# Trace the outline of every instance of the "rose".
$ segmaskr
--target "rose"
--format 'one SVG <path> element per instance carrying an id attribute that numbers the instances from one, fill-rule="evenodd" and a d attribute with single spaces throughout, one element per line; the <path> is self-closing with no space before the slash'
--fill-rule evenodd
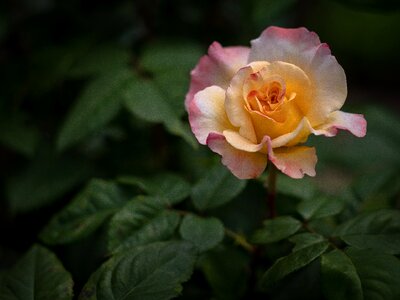
<path id="1" fill-rule="evenodd" d="M 347 94 L 346 79 L 344 71 L 330 51 L 327 44 L 321 43 L 317 35 L 304 28 L 290 29 L 275 27 L 269 27 L 256 39 L 251 42 L 251 47 L 223 47 L 215 41 L 209 48 L 208 54 L 202 57 L 196 67 L 192 70 L 190 88 L 186 96 L 185 105 L 188 112 L 191 128 L 199 143 L 208 145 L 210 149 L 222 156 L 222 163 L 228 167 L 235 176 L 244 179 L 257 177 L 265 170 L 268 159 L 282 172 L 293 178 L 302 178 L 304 174 L 315 176 L 316 153 L 314 148 L 300 145 L 305 142 L 310 134 L 332 136 L 337 134 L 338 129 L 348 130 L 357 137 L 363 137 L 366 133 L 366 121 L 362 115 L 343 112 L 339 110 L 344 104 Z"/>

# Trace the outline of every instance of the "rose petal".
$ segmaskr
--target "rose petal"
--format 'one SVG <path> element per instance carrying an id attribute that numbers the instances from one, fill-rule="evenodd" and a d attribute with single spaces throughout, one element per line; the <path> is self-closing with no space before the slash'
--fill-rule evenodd
<path id="1" fill-rule="evenodd" d="M 250 116 L 248 112 L 245 108 L 245 101 L 243 95 L 243 86 L 246 79 L 253 73 L 257 72 L 264 67 L 270 63 L 267 62 L 257 62 L 250 65 L 241 69 L 236 73 L 232 79 L 230 84 L 226 92 L 225 110 L 230 121 L 233 126 L 239 127 L 239 131 L 240 135 L 246 138 L 255 143 L 257 142 L 256 136 Z"/>
<path id="2" fill-rule="evenodd" d="M 317 126 L 323 123 L 327 116 L 332 112 L 340 109 L 343 105 L 347 95 L 346 77 L 342 68 L 331 53 L 327 44 L 321 44 L 317 35 L 304 28 L 288 29 L 276 27 L 268 27 L 261 35 L 258 39 L 253 40 L 251 50 L 249 56 L 249 62 L 263 60 L 271 62 L 276 61 L 282 61 L 296 65 L 306 73 L 313 85 L 314 94 L 312 98 L 304 98 L 299 105 L 313 126 Z"/>
<path id="3" fill-rule="evenodd" d="M 235 149 L 252 153 L 264 153 L 267 151 L 269 160 L 280 170 L 285 174 L 293 178 L 303 178 L 305 173 L 310 176 L 315 176 L 315 167 L 317 159 L 315 148 L 306 147 L 304 146 L 288 147 L 272 148 L 273 144 L 271 140 L 268 136 L 265 136 L 260 144 L 254 144 L 239 135 L 237 132 L 227 130 L 222 133 L 226 139 L 226 142 Z"/>
<path id="4" fill-rule="evenodd" d="M 199 142 L 204 145 L 210 132 L 223 132 L 224 130 L 233 128 L 226 115 L 224 106 L 225 98 L 225 91 L 221 88 L 217 86 L 211 86 L 197 93 L 191 102 L 188 109 L 189 115 L 189 120 L 192 131 Z"/>
<path id="5" fill-rule="evenodd" d="M 217 42 L 213 42 L 208 49 L 208 55 L 203 56 L 195 68 L 191 72 L 191 81 L 189 91 L 186 96 L 185 102 L 185 106 L 188 110 L 189 103 L 197 92 L 209 86 L 216 85 L 226 89 L 233 75 L 242 67 L 246 65 L 250 48 L 246 47 L 223 47 Z"/>
<path id="6" fill-rule="evenodd" d="M 267 61 L 271 62 L 276 61 L 282 61 L 296 65 L 304 70 L 304 66 L 308 66 L 315 54 L 316 47 L 320 45 L 321 43 L 316 33 L 308 31 L 305 27 L 301 28 L 290 29 L 271 26 L 262 32 L 259 38 L 251 41 L 251 48 L 248 62 L 259 61 Z"/>
<path id="7" fill-rule="evenodd" d="M 304 70 L 310 77 L 315 86 L 315 94 L 313 103 L 308 102 L 309 108 L 307 116 L 313 127 L 323 122 L 329 114 L 340 109 L 343 105 L 347 96 L 347 88 L 345 72 L 339 64 L 334 56 L 333 57 L 327 44 L 322 44 L 318 47 L 310 66 Z M 308 103 L 305 101 L 304 105 Z"/>
<path id="8" fill-rule="evenodd" d="M 310 134 L 319 135 L 324 135 L 329 137 L 336 136 L 338 129 L 348 130 L 357 137 L 364 137 L 366 133 L 366 129 L 367 123 L 363 115 L 347 113 L 341 111 L 337 111 L 330 114 L 328 118 L 323 125 L 313 128 L 307 118 L 303 118 L 302 120 L 294 131 L 290 133 L 282 135 L 272 140 L 272 147 L 276 148 L 284 146 L 294 146 L 300 143 L 304 143 Z"/>
<path id="9" fill-rule="evenodd" d="M 269 149 L 268 157 L 271 162 L 283 173 L 293 178 L 303 178 L 305 174 L 311 176 L 315 176 L 315 166 L 317 162 L 317 158 L 315 148 L 302 146 L 295 147 L 284 147 L 272 150 L 272 148 Z"/>
<path id="10" fill-rule="evenodd" d="M 296 128 L 304 115 L 300 106 L 299 108 L 298 102 L 305 101 L 302 99 L 310 99 L 312 95 L 310 94 L 311 84 L 306 74 L 299 68 L 292 64 L 276 61 L 262 68 L 259 72 L 259 77 L 265 78 L 280 77 L 284 79 L 286 88 L 286 95 L 294 95 L 292 100 L 282 104 L 279 109 L 280 110 L 269 112 L 267 116 L 253 111 L 249 112 L 252 119 L 258 142 L 266 135 L 270 136 L 272 139 L 284 134 L 291 132 Z M 251 77 L 246 81 L 246 85 L 251 84 Z M 245 94 L 251 87 L 245 85 Z"/>
<path id="11" fill-rule="evenodd" d="M 312 128 L 310 123 L 307 118 L 303 118 L 294 131 L 291 132 L 280 136 L 272 140 L 272 146 L 273 148 L 277 148 L 285 146 L 294 146 L 300 143 L 304 143 L 307 139 L 308 136 L 313 132 L 313 128 Z"/>
<path id="12" fill-rule="evenodd" d="M 231 130 L 224 130 L 223 133 L 222 133 L 226 140 L 230 145 L 236 149 L 248 152 L 257 152 L 261 150 L 264 146 L 265 142 L 264 139 L 261 143 L 257 144 L 254 143 L 240 135 L 237 131 Z"/>
<path id="13" fill-rule="evenodd" d="M 248 179 L 255 178 L 261 175 L 265 169 L 267 164 L 267 155 L 258 152 L 252 153 L 239 150 L 233 147 L 228 143 L 223 135 L 215 133 L 210 133 L 207 139 L 207 144 L 213 152 L 219 153 L 222 157 L 222 162 L 234 175 L 240 179 Z"/>
<path id="14" fill-rule="evenodd" d="M 267 136 L 265 136 L 260 144 L 254 144 L 239 135 L 237 132 L 226 130 L 223 135 L 211 133 L 207 141 L 207 143 L 213 151 L 226 156 L 224 164 L 238 177 L 238 169 L 243 169 L 246 167 L 242 164 L 247 163 L 251 163 L 251 170 L 256 168 L 255 164 L 259 163 L 256 158 L 261 159 L 260 154 L 263 159 L 266 159 L 266 153 L 268 153 L 268 159 L 280 170 L 285 174 L 293 178 L 302 178 L 306 174 L 310 176 L 315 176 L 315 166 L 317 161 L 317 157 L 314 148 L 307 147 L 303 146 L 289 147 L 272 148 L 272 144 L 271 139 Z M 225 153 L 217 148 L 213 144 L 214 150 L 208 141 L 213 139 L 224 142 L 223 146 L 230 150 L 229 156 Z M 265 169 L 266 161 L 264 166 L 264 164 L 258 168 L 259 174 Z M 256 155 L 251 162 L 248 161 L 251 154 Z M 240 168 L 234 163 L 240 163 Z M 247 158 L 247 161 L 243 160 L 243 156 Z M 233 156 L 237 155 L 236 161 Z M 253 175 L 257 173 L 252 173 Z M 250 178 L 254 177 L 246 177 Z"/>
<path id="15" fill-rule="evenodd" d="M 315 129 L 315 134 L 322 134 L 326 136 L 336 136 L 338 129 L 347 130 L 351 132 L 354 135 L 358 137 L 363 137 L 366 135 L 367 127 L 367 123 L 363 115 L 357 114 L 348 113 L 341 111 L 335 111 L 329 115 L 328 121 L 320 127 Z"/>

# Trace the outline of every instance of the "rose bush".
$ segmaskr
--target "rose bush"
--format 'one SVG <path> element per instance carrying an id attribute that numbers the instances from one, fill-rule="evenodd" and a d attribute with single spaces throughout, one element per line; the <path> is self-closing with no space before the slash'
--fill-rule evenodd
<path id="1" fill-rule="evenodd" d="M 268 160 L 284 173 L 293 178 L 301 178 L 306 174 L 314 177 L 317 158 L 315 148 L 301 145 L 305 142 L 310 134 L 332 136 L 337 134 L 338 129 L 348 130 L 357 137 L 363 137 L 366 133 L 366 121 L 362 115 L 343 112 L 339 110 L 344 104 L 347 94 L 346 78 L 343 70 L 331 52 L 327 43 L 321 43 L 317 35 L 304 28 L 290 29 L 275 27 L 269 27 L 256 39 L 251 42 L 251 47 L 223 47 L 215 41 L 209 48 L 208 55 L 203 56 L 191 73 L 191 84 L 185 100 L 185 105 L 188 112 L 191 128 L 199 143 L 208 145 L 210 149 L 222 156 L 222 163 L 228 167 L 235 176 L 244 179 L 257 177 L 265 170 Z"/>

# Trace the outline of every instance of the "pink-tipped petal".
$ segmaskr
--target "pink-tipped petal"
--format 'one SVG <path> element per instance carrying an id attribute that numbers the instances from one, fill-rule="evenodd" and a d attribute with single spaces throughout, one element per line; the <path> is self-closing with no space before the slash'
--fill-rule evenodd
<path id="1" fill-rule="evenodd" d="M 302 68 L 303 68 L 305 62 L 310 62 L 314 56 L 315 48 L 321 43 L 316 33 L 308 31 L 305 27 L 292 29 L 270 26 L 262 32 L 259 38 L 251 41 L 251 50 L 249 56 L 249 63 L 255 61 L 267 61 L 271 62 L 276 61 L 282 61 L 294 64 Z"/>
<path id="2" fill-rule="evenodd" d="M 347 95 L 347 90 L 345 73 L 334 56 L 332 56 L 328 45 L 320 42 L 318 36 L 313 32 L 309 31 L 305 28 L 288 29 L 276 27 L 268 27 L 261 35 L 258 39 L 253 40 L 248 62 L 264 60 L 269 62 L 280 61 L 293 64 L 300 68 L 306 73 L 313 85 L 313 97 L 301 99 L 299 105 L 313 126 L 321 124 L 331 112 L 338 110 L 343 106 Z"/>
<path id="3" fill-rule="evenodd" d="M 216 133 L 210 133 L 207 139 L 207 144 L 213 152 L 219 153 L 222 157 L 222 162 L 234 175 L 240 179 L 247 179 L 256 178 L 262 174 L 266 167 L 267 163 L 267 155 L 257 152 L 247 152 L 237 149 L 233 147 L 228 143 L 223 135 Z"/>
<path id="4" fill-rule="evenodd" d="M 315 134 L 322 134 L 326 136 L 336 136 L 338 129 L 347 130 L 357 137 L 363 137 L 366 135 L 367 127 L 367 123 L 363 115 L 357 114 L 348 113 L 341 111 L 335 111 L 329 115 L 328 121 L 322 126 L 321 126 L 315 130 Z"/>
<path id="5" fill-rule="evenodd" d="M 189 114 L 189 120 L 192 131 L 199 142 L 204 145 L 210 132 L 223 132 L 224 130 L 233 128 L 226 115 L 224 106 L 225 96 L 225 91 L 221 88 L 217 86 L 211 86 L 197 93 L 192 101 L 190 102 L 188 110 Z"/>
<path id="6" fill-rule="evenodd" d="M 315 148 L 303 146 L 299 146 L 295 147 L 284 147 L 272 150 L 270 147 L 268 157 L 271 162 L 283 173 L 291 177 L 296 179 L 303 178 L 305 174 L 311 176 L 315 176 L 315 166 L 317 162 L 317 158 Z"/>
<path id="7" fill-rule="evenodd" d="M 186 96 L 185 105 L 187 110 L 190 102 L 198 91 L 200 91 L 209 86 L 216 85 L 226 89 L 232 77 L 239 69 L 247 64 L 248 56 L 250 48 L 246 47 L 223 47 L 217 42 L 213 42 L 208 49 L 208 55 L 203 56 L 195 68 L 191 72 L 191 79 L 189 91 Z"/>

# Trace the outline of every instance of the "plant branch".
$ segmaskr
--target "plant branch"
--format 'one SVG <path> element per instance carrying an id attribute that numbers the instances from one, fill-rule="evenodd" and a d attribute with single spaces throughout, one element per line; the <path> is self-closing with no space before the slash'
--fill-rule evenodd
<path id="1" fill-rule="evenodd" d="M 276 188 L 277 174 L 277 170 L 275 166 L 271 164 L 269 170 L 269 172 L 267 182 L 267 204 L 269 212 L 268 217 L 269 218 L 275 218 L 277 214 L 276 211 Z"/>

